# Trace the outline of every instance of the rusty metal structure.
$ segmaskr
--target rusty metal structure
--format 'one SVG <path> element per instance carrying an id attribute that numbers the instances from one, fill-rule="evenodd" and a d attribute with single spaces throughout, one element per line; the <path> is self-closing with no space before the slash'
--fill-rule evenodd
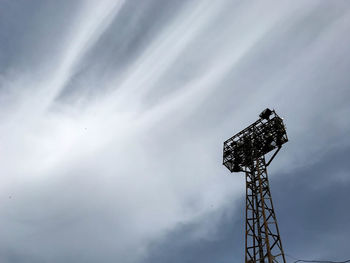
<path id="1" fill-rule="evenodd" d="M 224 142 L 223 157 L 223 164 L 232 172 L 244 172 L 246 179 L 246 205 L 245 236 L 245 263 L 251 263 L 255 262 L 262 263 L 286 262 L 272 201 L 267 172 L 267 168 L 282 147 L 288 140 L 283 119 L 278 116 L 275 111 L 267 108 L 260 115 L 258 120 L 243 130 Z M 269 155 L 268 161 L 265 159 Z"/>

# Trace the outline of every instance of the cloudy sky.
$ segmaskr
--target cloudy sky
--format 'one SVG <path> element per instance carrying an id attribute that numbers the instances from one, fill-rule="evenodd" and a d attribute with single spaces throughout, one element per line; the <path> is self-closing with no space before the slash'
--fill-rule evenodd
<path id="1" fill-rule="evenodd" d="M 222 142 L 256 120 L 265 107 L 273 108 L 285 119 L 289 140 L 269 168 L 270 184 L 285 253 L 297 258 L 340 260 L 349 259 L 350 211 L 349 207 L 350 171 L 350 1 L 323 1 L 147 0 L 29 0 L 0 0 L 0 262 L 5 263 L 90 263 L 94 262 L 147 263 L 233 263 L 244 262 L 244 205 L 245 183 L 243 174 L 230 174 L 222 164 Z"/>

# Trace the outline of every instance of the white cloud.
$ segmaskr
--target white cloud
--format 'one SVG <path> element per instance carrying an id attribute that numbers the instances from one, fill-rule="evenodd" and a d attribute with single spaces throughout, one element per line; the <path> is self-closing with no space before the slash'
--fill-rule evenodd
<path id="1" fill-rule="evenodd" d="M 123 1 L 87 1 L 82 4 L 81 11 L 61 44 L 64 53 L 50 58 L 57 67 L 47 77 L 24 75 L 19 72 L 3 76 L 1 82 L 12 93 L 5 101 L 14 103 L 4 104 L 0 130 L 1 145 L 0 154 L 3 164 L 0 169 L 2 175 L 0 196 L 6 200 L 1 205 L 2 214 L 0 221 L 7 231 L 3 232 L 1 243 L 7 249 L 45 261 L 56 262 L 69 261 L 76 257 L 85 262 L 97 262 L 104 254 L 105 262 L 135 262 L 145 253 L 149 241 L 156 239 L 180 223 L 188 223 L 226 205 L 243 193 L 243 179 L 238 176 L 224 177 L 228 173 L 221 166 L 221 136 L 231 131 L 232 124 L 243 125 L 246 118 L 254 121 L 263 105 L 276 103 L 281 110 L 281 114 L 293 117 L 294 103 L 287 98 L 297 99 L 303 93 L 309 100 L 298 99 L 303 111 L 314 92 L 303 90 L 310 79 L 297 79 L 305 68 L 322 54 L 331 50 L 332 44 L 326 39 L 336 39 L 348 29 L 342 19 L 325 33 L 324 48 L 320 45 L 317 49 L 289 64 L 281 73 L 282 80 L 267 76 L 261 87 L 246 91 L 234 85 L 243 81 L 235 73 L 248 59 L 271 32 L 277 23 L 291 22 L 299 5 L 268 4 L 269 8 L 277 9 L 272 14 L 260 12 L 266 4 L 243 4 L 232 17 L 228 8 L 233 4 L 228 1 L 190 1 L 172 21 L 158 33 L 123 76 L 116 74 L 115 79 L 101 81 L 101 87 L 112 87 L 98 99 L 92 99 L 81 105 L 60 103 L 53 100 L 79 69 L 86 54 L 108 30 L 118 12 L 123 12 Z M 220 89 L 230 75 L 234 77 L 232 89 L 237 90 L 237 98 L 231 98 L 243 109 L 229 112 L 238 119 L 227 118 L 229 124 L 207 123 L 207 130 L 202 134 L 192 129 L 188 116 L 200 113 L 204 102 Z M 169 82 L 166 77 L 182 70 L 183 57 L 191 60 L 191 53 L 201 69 L 198 75 L 193 75 L 183 87 L 179 87 L 151 107 L 144 106 L 147 96 Z M 311 128 L 305 127 L 323 105 L 315 105 L 315 109 L 300 121 L 290 121 L 291 127 L 296 123 L 302 124 L 299 128 L 290 128 L 293 134 L 299 134 Z M 279 85 L 286 84 L 294 77 L 301 86 L 297 89 L 280 89 Z M 206 57 L 206 67 L 201 67 L 199 57 Z M 284 153 L 286 158 L 298 159 L 290 153 Z M 342 113 L 347 114 L 349 108 L 343 105 Z M 245 101 L 256 101 L 253 107 Z M 270 61 L 261 62 L 262 69 Z M 266 96 L 270 91 L 277 95 Z M 206 53 L 195 52 L 197 48 Z M 343 124 L 337 122 L 341 131 Z"/>

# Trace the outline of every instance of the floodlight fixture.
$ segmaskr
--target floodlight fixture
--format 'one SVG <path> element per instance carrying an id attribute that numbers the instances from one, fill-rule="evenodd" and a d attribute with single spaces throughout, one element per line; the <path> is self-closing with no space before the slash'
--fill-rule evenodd
<path id="1" fill-rule="evenodd" d="M 273 150 L 279 150 L 283 144 L 287 142 L 288 140 L 285 127 L 283 121 L 283 119 L 278 116 L 275 111 L 267 108 L 260 114 L 260 118 L 255 122 L 243 130 L 224 142 L 224 153 L 223 164 L 232 172 L 245 171 L 245 168 L 250 166 L 252 161 L 268 153 Z"/>

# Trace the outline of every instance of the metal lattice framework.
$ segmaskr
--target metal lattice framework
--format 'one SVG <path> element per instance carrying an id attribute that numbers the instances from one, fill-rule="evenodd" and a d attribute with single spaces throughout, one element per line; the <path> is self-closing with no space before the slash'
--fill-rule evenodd
<path id="1" fill-rule="evenodd" d="M 224 142 L 223 164 L 232 172 L 245 172 L 246 176 L 246 223 L 245 246 L 245 263 L 259 262 L 261 263 L 286 262 L 283 250 L 280 236 L 271 196 L 267 172 L 267 167 L 271 162 L 281 148 L 288 140 L 283 120 L 278 116 L 274 110 L 266 109 L 260 114 L 260 118 L 254 123 Z M 275 151 L 268 162 L 265 161 L 265 155 L 273 150 Z"/>

